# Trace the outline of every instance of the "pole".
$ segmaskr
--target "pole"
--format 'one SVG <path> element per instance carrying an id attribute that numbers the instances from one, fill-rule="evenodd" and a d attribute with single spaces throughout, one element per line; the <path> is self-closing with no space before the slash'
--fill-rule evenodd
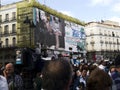
<path id="1" fill-rule="evenodd" d="M 30 34 L 30 48 L 31 46 L 31 26 L 29 26 Z"/>
<path id="2" fill-rule="evenodd" d="M 2 17 L 0 17 L 0 48 L 1 46 L 1 30 L 2 32 L 1 28 L 2 29 L 1 25 L 2 19 Z M 0 11 L 1 13 L 1 0 L 0 1 Z M 0 14 L 0 15 L 1 15 L 2 14 Z"/>

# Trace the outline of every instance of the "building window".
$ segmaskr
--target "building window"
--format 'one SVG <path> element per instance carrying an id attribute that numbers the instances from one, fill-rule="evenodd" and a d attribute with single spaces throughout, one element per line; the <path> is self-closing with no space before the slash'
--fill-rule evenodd
<path id="1" fill-rule="evenodd" d="M 8 28 L 9 29 L 8 25 L 7 24 L 4 28 L 4 34 L 8 34 L 9 32 Z"/>
<path id="2" fill-rule="evenodd" d="M 0 22 L 2 22 L 2 15 L 0 15 Z"/>
<path id="3" fill-rule="evenodd" d="M 117 38 L 117 46 L 119 44 L 119 40 Z"/>
<path id="4" fill-rule="evenodd" d="M 108 33 L 110 37 L 111 35 L 110 31 L 109 30 Z"/>
<path id="5" fill-rule="evenodd" d="M 16 19 L 16 12 L 12 12 L 12 18 L 13 20 Z"/>
<path id="6" fill-rule="evenodd" d="M 91 37 L 91 40 L 94 40 L 94 37 Z"/>
<path id="7" fill-rule="evenodd" d="M 0 25 L 0 36 L 2 33 L 2 27 Z"/>
<path id="8" fill-rule="evenodd" d="M 9 43 L 8 37 L 5 41 L 5 44 L 7 48 Z"/>
<path id="9" fill-rule="evenodd" d="M 16 39 L 15 36 L 12 40 L 13 44 L 14 47 L 16 44 Z"/>
<path id="10" fill-rule="evenodd" d="M 0 42 L 0 48 L 2 45 L 1 40 Z"/>
<path id="11" fill-rule="evenodd" d="M 16 31 L 16 24 L 12 24 L 12 33 L 15 33 Z"/>
<path id="12" fill-rule="evenodd" d="M 90 30 L 90 35 L 93 35 L 93 30 Z"/>
<path id="13" fill-rule="evenodd" d="M 112 34 L 113 38 L 115 35 L 113 31 Z"/>
<path id="14" fill-rule="evenodd" d="M 8 21 L 9 19 L 9 14 L 6 14 L 5 19 L 5 21 Z"/>
<path id="15" fill-rule="evenodd" d="M 105 29 L 104 34 L 106 37 L 107 35 L 107 33 Z"/>
<path id="16" fill-rule="evenodd" d="M 99 34 L 102 35 L 102 32 L 100 28 L 99 30 Z"/>

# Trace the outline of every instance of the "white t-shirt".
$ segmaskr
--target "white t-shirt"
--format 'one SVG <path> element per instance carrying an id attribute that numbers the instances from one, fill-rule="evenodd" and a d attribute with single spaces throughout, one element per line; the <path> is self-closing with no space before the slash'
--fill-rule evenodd
<path id="1" fill-rule="evenodd" d="M 105 66 L 103 66 L 102 64 L 98 66 L 100 69 L 105 71 Z"/>
<path id="2" fill-rule="evenodd" d="M 0 90 L 8 90 L 8 86 L 6 78 L 0 75 Z"/>

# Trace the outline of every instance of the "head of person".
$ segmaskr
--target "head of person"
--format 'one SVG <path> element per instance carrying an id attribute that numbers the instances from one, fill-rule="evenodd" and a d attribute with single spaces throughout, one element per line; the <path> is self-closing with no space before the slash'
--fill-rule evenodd
<path id="1" fill-rule="evenodd" d="M 7 76 L 9 76 L 13 74 L 14 72 L 14 65 L 11 63 L 9 63 L 5 65 L 5 72 Z"/>
<path id="2" fill-rule="evenodd" d="M 95 68 L 96 70 L 97 66 L 93 64 L 89 66 L 89 75 Z"/>
<path id="3" fill-rule="evenodd" d="M 47 62 L 44 67 L 42 71 L 42 88 L 46 90 L 68 90 L 69 88 L 70 82 L 71 84 L 72 76 L 72 69 L 71 65 L 68 61 L 63 59 L 64 60 L 52 60 Z"/>
<path id="4" fill-rule="evenodd" d="M 82 76 L 82 77 L 86 77 L 88 69 L 89 68 L 85 66 L 87 65 L 83 65 L 80 71 Z"/>
<path id="5" fill-rule="evenodd" d="M 117 71 L 120 72 L 120 55 L 118 55 L 115 59 L 114 63 Z"/>
<path id="6" fill-rule="evenodd" d="M 101 63 L 103 66 L 106 66 L 107 62 L 104 60 L 102 60 Z"/>
<path id="7" fill-rule="evenodd" d="M 110 70 L 109 68 L 110 73 L 113 73 L 116 69 L 114 65 L 110 66 Z"/>
<path id="8" fill-rule="evenodd" d="M 97 68 L 93 70 L 88 78 L 87 83 L 87 90 L 112 90 L 110 88 L 112 85 L 112 80 L 110 76 L 107 74 L 109 73 L 107 73 L 102 70 L 98 68 Z"/>

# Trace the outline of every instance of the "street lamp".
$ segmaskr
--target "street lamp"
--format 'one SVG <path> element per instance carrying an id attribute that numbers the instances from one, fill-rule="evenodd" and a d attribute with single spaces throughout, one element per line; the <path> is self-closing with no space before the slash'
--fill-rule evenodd
<path id="1" fill-rule="evenodd" d="M 26 16 L 26 19 L 24 21 L 25 24 L 29 24 L 29 30 L 30 30 L 29 33 L 30 31 L 29 35 L 30 43 L 30 48 L 32 45 L 32 39 L 31 35 L 32 33 L 32 29 L 30 29 L 36 27 L 35 26 L 33 22 L 33 21 L 30 20 L 28 16 Z"/>

